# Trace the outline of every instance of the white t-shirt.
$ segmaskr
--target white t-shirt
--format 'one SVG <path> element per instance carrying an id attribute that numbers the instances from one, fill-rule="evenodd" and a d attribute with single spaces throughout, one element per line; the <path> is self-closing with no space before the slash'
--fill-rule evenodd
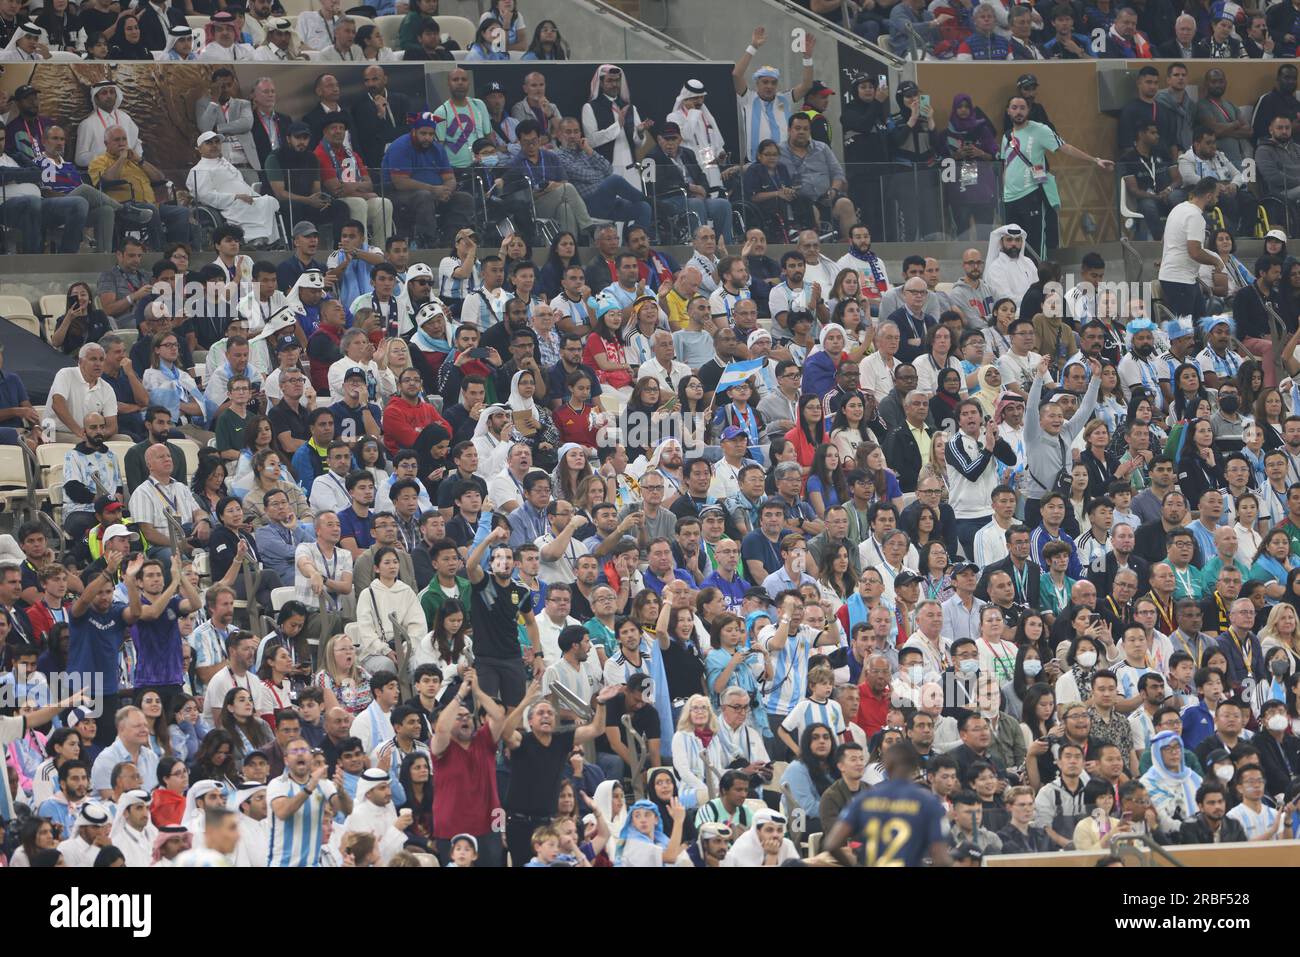
<path id="1" fill-rule="evenodd" d="M 1199 264 L 1188 255 L 1186 245 L 1188 241 L 1194 240 L 1204 244 L 1206 230 L 1203 210 L 1188 200 L 1179 204 L 1169 213 L 1166 222 L 1159 274 L 1159 280 L 1191 285 L 1197 279 Z"/>
<path id="2" fill-rule="evenodd" d="M 56 418 L 53 413 L 52 400 L 55 395 L 62 396 L 67 404 L 68 416 L 78 424 L 82 424 L 87 414 L 96 413 L 108 418 L 117 416 L 117 401 L 112 386 L 101 377 L 93 387 L 89 387 L 78 366 L 74 365 L 60 369 L 56 374 L 50 388 L 50 400 L 42 414 L 47 417 Z"/>
<path id="3" fill-rule="evenodd" d="M 576 563 L 579 558 L 590 553 L 585 545 L 575 537 L 566 545 L 564 553 L 556 560 L 548 561 L 545 557 L 541 559 L 538 576 L 541 581 L 548 585 L 562 582 L 570 584 L 576 581 Z M 554 542 L 556 535 L 549 533 L 537 538 L 534 543 L 541 549 Z"/>
<path id="4" fill-rule="evenodd" d="M 344 575 L 352 573 L 353 565 L 351 554 L 345 549 L 336 545 L 332 559 L 327 562 L 320 548 L 316 543 L 303 543 L 296 546 L 294 559 L 295 563 L 295 599 L 302 602 L 311 610 L 319 610 L 319 602 L 316 594 L 312 591 L 310 578 L 304 576 L 297 566 L 298 561 L 304 557 L 311 559 L 317 569 L 325 578 L 337 581 Z M 335 600 L 344 597 L 335 594 Z"/>
<path id="5" fill-rule="evenodd" d="M 156 485 L 150 478 L 136 488 L 128 503 L 131 515 L 136 521 L 147 523 L 154 527 L 166 531 L 167 527 L 166 513 L 170 512 L 183 524 L 192 521 L 195 511 L 201 507 L 188 487 L 174 480 L 165 486 Z"/>

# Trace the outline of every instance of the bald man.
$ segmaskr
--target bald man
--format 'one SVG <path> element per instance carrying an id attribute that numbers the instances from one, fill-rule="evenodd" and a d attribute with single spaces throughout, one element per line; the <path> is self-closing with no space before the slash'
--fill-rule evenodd
<path id="1" fill-rule="evenodd" d="M 205 543 L 211 531 L 211 525 L 206 513 L 187 486 L 172 479 L 173 465 L 171 454 L 165 444 L 155 444 L 145 452 L 145 462 L 149 476 L 132 494 L 129 503 L 130 513 L 149 546 L 148 554 L 168 567 L 172 554 L 168 515 L 180 521 L 187 536 L 180 541 L 181 550 L 187 555 L 193 551 L 190 535 L 199 543 Z"/>

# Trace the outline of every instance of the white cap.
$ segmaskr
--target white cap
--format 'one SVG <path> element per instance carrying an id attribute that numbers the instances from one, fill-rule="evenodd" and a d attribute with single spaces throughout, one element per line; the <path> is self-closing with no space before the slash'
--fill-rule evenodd
<path id="1" fill-rule="evenodd" d="M 213 131 L 207 131 L 199 135 L 196 142 L 196 146 L 200 147 L 209 140 L 217 139 L 221 138 L 219 134 Z"/>
<path id="2" fill-rule="evenodd" d="M 101 545 L 107 545 L 108 542 L 120 537 L 131 537 L 132 531 L 122 524 L 116 524 L 109 527 L 103 534 L 101 540 Z"/>

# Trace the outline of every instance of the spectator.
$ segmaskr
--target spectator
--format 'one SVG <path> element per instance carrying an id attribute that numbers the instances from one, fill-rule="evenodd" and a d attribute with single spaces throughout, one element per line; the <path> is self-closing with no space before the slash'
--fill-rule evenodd
<path id="1" fill-rule="evenodd" d="M 254 247 L 268 245 L 279 236 L 278 215 L 280 203 L 273 197 L 255 194 L 242 175 L 228 159 L 224 158 L 222 136 L 210 130 L 199 135 L 197 143 L 200 159 L 187 175 L 186 185 L 195 201 L 219 209 L 228 224 L 243 228 L 246 240 Z"/>
<path id="2" fill-rule="evenodd" d="M 526 60 L 543 60 L 560 61 L 570 59 L 568 46 L 561 35 L 555 22 L 549 19 L 544 19 L 538 23 L 534 30 L 531 40 L 521 59 Z"/>
<path id="3" fill-rule="evenodd" d="M 1173 166 L 1159 149 L 1159 130 L 1156 121 L 1139 121 L 1134 146 L 1120 157 L 1119 168 L 1129 200 L 1143 216 L 1141 227 L 1151 239 L 1161 240 L 1164 229 L 1164 217 L 1173 206 L 1170 198 L 1176 179 L 1181 177 L 1181 160 L 1178 166 Z"/>
<path id="4" fill-rule="evenodd" d="M 1204 213 L 1217 199 L 1219 184 L 1213 177 L 1206 177 L 1193 185 L 1186 201 L 1178 205 L 1167 217 L 1159 275 L 1167 303 L 1176 315 L 1202 315 L 1204 295 L 1196 283 L 1199 264 L 1224 267 L 1218 255 L 1204 249 L 1205 231 Z M 1290 125 L 1284 120 L 1278 119 L 1279 129 L 1281 124 Z"/>
<path id="5" fill-rule="evenodd" d="M 538 215 L 556 220 L 561 230 L 579 234 L 589 231 L 593 224 L 585 203 L 575 187 L 568 181 L 562 163 L 553 157 L 548 164 L 546 155 L 540 149 L 541 128 L 532 120 L 519 123 L 517 131 L 520 149 L 511 168 L 526 178 L 534 193 L 534 203 Z"/>
<path id="6" fill-rule="evenodd" d="M 1131 60 L 1138 59 L 1151 59 L 1153 55 L 1152 47 L 1146 35 L 1138 30 L 1138 16 L 1132 7 L 1123 7 L 1116 13 L 1114 21 L 1104 39 L 1102 57 L 1107 58 Z"/>
<path id="7" fill-rule="evenodd" d="M 190 212 L 188 208 L 168 203 L 159 203 L 153 184 L 166 181 L 166 174 L 128 147 L 128 133 L 121 127 L 111 127 L 106 131 L 104 152 L 95 157 L 89 164 L 87 175 L 93 185 L 115 201 L 147 205 L 153 211 L 148 231 L 154 251 L 162 251 L 164 238 L 170 242 L 188 242 L 190 238 Z M 106 309 L 112 317 L 121 313 Z"/>
<path id="8" fill-rule="evenodd" d="M 321 182 L 324 192 L 342 203 L 348 210 L 351 218 L 367 224 L 367 237 L 378 243 L 385 243 L 393 230 L 393 200 L 379 195 L 364 160 L 354 150 L 349 141 L 350 115 L 337 110 L 324 112 L 321 116 L 321 140 L 314 153 L 320 165 Z"/>
<path id="9" fill-rule="evenodd" d="M 1196 40 L 1197 26 L 1197 18 L 1184 12 L 1178 16 L 1174 22 L 1173 29 L 1174 37 L 1158 45 L 1155 51 L 1157 57 L 1177 60 L 1184 59 L 1191 59 L 1197 55 L 1194 49 Z"/>
<path id="10" fill-rule="evenodd" d="M 954 180 L 945 183 L 945 192 L 958 236 L 965 235 L 970 228 L 975 236 L 983 235 L 992 229 L 996 201 L 997 171 L 994 162 L 998 148 L 996 133 L 986 115 L 974 105 L 971 96 L 960 92 L 954 96 L 944 143 L 946 156 L 958 164 Z"/>
<path id="11" fill-rule="evenodd" d="M 829 146 L 811 139 L 811 121 L 803 114 L 795 114 L 789 119 L 787 140 L 780 148 L 781 158 L 798 184 L 795 191 L 811 205 L 816 215 L 814 225 L 819 225 L 824 218 L 834 219 L 842 236 L 848 236 L 851 226 L 857 219 L 857 213 L 846 194 L 848 186 L 843 170 Z M 730 242 L 730 229 L 724 231 L 724 237 Z"/>
<path id="12" fill-rule="evenodd" d="M 1226 3 L 1221 6 L 1216 3 L 1212 19 L 1210 36 L 1196 41 L 1194 56 L 1199 59 L 1241 59 L 1247 56 L 1241 41 L 1234 33 L 1235 20 Z"/>
<path id="13" fill-rule="evenodd" d="M 572 117 L 558 120 L 558 111 L 548 102 L 556 117 L 556 122 L 552 127 L 558 131 L 559 148 L 554 150 L 569 181 L 574 184 L 591 214 L 597 217 L 622 222 L 631 220 L 644 229 L 650 229 L 652 225 L 652 213 L 650 205 L 643 193 L 614 171 L 609 161 L 595 150 L 583 135 L 580 122 Z M 537 77 L 541 74 L 529 74 Z"/>
<path id="14" fill-rule="evenodd" d="M 1086 34 L 1075 32 L 1075 21 L 1072 8 L 1069 4 L 1061 3 L 1052 8 L 1051 19 L 1053 34 L 1042 46 L 1045 59 L 1078 60 L 1089 59 L 1095 56 L 1092 39 Z"/>
<path id="15" fill-rule="evenodd" d="M 657 145 L 648 155 L 656 170 L 655 186 L 656 202 L 678 213 L 691 210 L 701 223 L 712 223 L 725 243 L 733 240 L 731 205 L 725 197 L 710 197 L 708 180 L 698 163 L 694 153 L 682 146 L 681 129 L 674 123 L 665 123 L 657 133 Z M 712 291 L 712 287 L 701 287 L 706 291 Z"/>
<path id="16" fill-rule="evenodd" d="M 421 113 L 412 121 L 410 132 L 396 138 L 383 155 L 384 180 L 394 189 L 393 209 L 423 246 L 437 246 L 440 234 L 451 234 L 471 223 L 473 202 L 468 194 L 457 191 L 456 180 L 446 152 L 435 140 L 436 121 L 433 114 Z M 445 223 L 439 228 L 440 217 Z"/>
<path id="17" fill-rule="evenodd" d="M 198 59 L 204 62 L 247 62 L 256 59 L 256 54 L 252 46 L 240 41 L 235 15 L 227 10 L 219 10 L 211 15 L 210 24 L 212 29 L 210 38 L 199 54 Z M 340 0 L 322 0 L 322 3 L 333 2 L 336 6 Z M 302 21 L 300 18 L 299 26 L 300 34 L 302 29 Z M 310 12 L 303 18 L 312 16 Z M 308 47 L 315 50 L 321 47 Z"/>
<path id="18" fill-rule="evenodd" d="M 1252 126 L 1254 139 L 1257 143 L 1272 135 L 1274 120 L 1280 116 L 1286 117 L 1293 125 L 1300 111 L 1300 105 L 1295 98 L 1297 83 L 1297 67 L 1293 64 L 1285 64 L 1277 68 L 1274 88 L 1261 96 L 1255 106 L 1252 118 Z M 1284 15 L 1293 7 L 1286 4 L 1277 5 L 1277 12 Z M 1275 36 L 1277 42 L 1282 42 L 1283 36 Z M 1291 35 L 1288 30 L 1285 35 Z"/>
<path id="19" fill-rule="evenodd" d="M 936 150 L 937 132 L 934 127 L 933 109 L 928 102 L 923 101 L 919 87 L 913 81 L 904 81 L 894 95 L 899 110 L 890 117 L 892 158 L 895 169 L 902 170 L 892 176 L 888 187 L 895 197 L 906 196 L 910 199 L 897 209 L 906 222 L 899 237 L 910 239 L 935 237 L 942 234 L 939 181 L 939 166 Z M 894 6 L 895 12 L 906 4 L 899 3 Z"/>
<path id="20" fill-rule="evenodd" d="M 789 119 L 795 112 L 795 101 L 802 98 L 812 86 L 814 78 L 814 62 L 812 56 L 815 45 L 815 38 L 812 32 L 806 32 L 802 73 L 799 84 L 789 90 L 779 92 L 780 70 L 771 66 L 762 66 L 752 74 L 753 89 L 749 90 L 745 77 L 754 56 L 767 41 L 766 29 L 760 26 L 753 30 L 750 44 L 736 63 L 732 73 L 734 89 L 740 100 L 742 118 L 741 133 L 743 145 L 742 154 L 744 162 L 752 162 L 757 159 L 759 144 L 768 138 L 779 144 L 783 143 L 789 129 Z"/>

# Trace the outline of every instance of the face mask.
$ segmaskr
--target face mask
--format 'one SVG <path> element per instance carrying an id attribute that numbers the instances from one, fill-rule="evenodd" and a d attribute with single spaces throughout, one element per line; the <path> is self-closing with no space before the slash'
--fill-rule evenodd
<path id="1" fill-rule="evenodd" d="M 1089 668 L 1096 664 L 1097 654 L 1091 650 L 1079 653 L 1076 657 L 1077 662 L 1081 667 Z"/>
<path id="2" fill-rule="evenodd" d="M 977 659 L 962 660 L 959 666 L 962 673 L 967 675 L 971 675 L 977 672 L 979 668 L 979 663 Z"/>
<path id="3" fill-rule="evenodd" d="M 1028 677 L 1034 677 L 1041 673 L 1042 667 L 1042 662 L 1038 659 L 1025 659 L 1023 663 L 1023 672 Z"/>
<path id="4" fill-rule="evenodd" d="M 913 665 L 908 668 L 908 676 L 911 683 L 915 685 L 919 685 L 923 679 L 924 673 L 923 667 L 919 665 Z"/>
<path id="5" fill-rule="evenodd" d="M 1279 678 L 1285 677 L 1289 672 L 1288 661 L 1281 659 L 1271 662 L 1270 669 L 1273 675 Z"/>
<path id="6" fill-rule="evenodd" d="M 1214 770 L 1215 776 L 1221 781 L 1225 783 L 1231 780 L 1234 775 L 1234 768 L 1230 765 L 1228 766 L 1217 766 Z"/>
<path id="7" fill-rule="evenodd" d="M 494 167 L 499 164 L 500 158 L 498 154 L 490 154 L 482 157 L 481 160 L 482 165 L 486 167 Z"/>
<path id="8" fill-rule="evenodd" d="M 1222 396 L 1219 400 L 1220 409 L 1227 414 L 1232 414 L 1238 411 L 1239 405 L 1239 397 L 1232 395 Z"/>
<path id="9" fill-rule="evenodd" d="M 1273 713 L 1266 722 L 1266 728 L 1272 732 L 1281 732 L 1285 731 L 1289 723 L 1287 717 L 1283 714 Z"/>

